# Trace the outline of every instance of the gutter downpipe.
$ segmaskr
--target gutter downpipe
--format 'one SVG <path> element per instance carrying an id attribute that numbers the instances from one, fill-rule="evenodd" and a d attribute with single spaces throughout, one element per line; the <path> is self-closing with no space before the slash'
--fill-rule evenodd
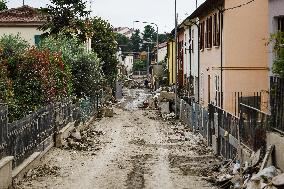
<path id="1" fill-rule="evenodd" d="M 225 12 L 221 10 L 220 13 L 219 20 L 220 20 L 222 21 L 218 23 L 221 23 L 220 37 L 221 53 L 221 107 L 223 110 L 223 97 L 224 99 L 223 90 L 223 22 L 224 24 L 223 17 L 223 12 Z"/>

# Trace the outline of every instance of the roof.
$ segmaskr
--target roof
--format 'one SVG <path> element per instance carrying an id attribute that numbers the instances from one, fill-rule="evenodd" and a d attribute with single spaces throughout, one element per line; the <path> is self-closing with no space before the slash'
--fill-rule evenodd
<path id="1" fill-rule="evenodd" d="M 207 0 L 197 8 L 187 19 L 193 19 L 200 16 L 200 15 L 204 14 L 209 10 L 215 9 L 217 7 L 221 5 L 224 1 L 225 0 Z"/>
<path id="2" fill-rule="evenodd" d="M 159 49 L 166 47 L 167 47 L 167 42 L 162 42 L 164 43 L 160 43 L 158 47 L 159 47 Z M 158 46 L 156 45 L 153 47 L 156 48 Z"/>
<path id="3" fill-rule="evenodd" d="M 25 26 L 39 26 L 43 24 L 46 20 L 46 19 L 43 15 L 38 9 L 25 5 L 23 6 L 18 8 L 14 8 L 2 11 L 0 11 L 0 26 Z"/>
<path id="4" fill-rule="evenodd" d="M 195 19 L 195 18 L 200 16 L 204 14 L 206 14 L 207 11 L 214 9 L 219 6 L 225 1 L 223 0 L 207 0 L 199 6 L 192 14 L 185 19 L 182 23 L 178 25 L 178 32 L 180 28 L 180 27 L 184 25 L 186 22 L 186 21 Z M 171 32 L 172 36 L 174 34 L 175 30 L 174 28 Z"/>

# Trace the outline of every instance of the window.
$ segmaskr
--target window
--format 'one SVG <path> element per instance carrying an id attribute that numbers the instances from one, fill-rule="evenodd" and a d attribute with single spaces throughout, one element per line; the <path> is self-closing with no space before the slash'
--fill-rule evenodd
<path id="1" fill-rule="evenodd" d="M 191 34 L 191 52 L 194 53 L 194 29 L 192 29 Z"/>
<path id="2" fill-rule="evenodd" d="M 41 35 L 35 35 L 34 37 L 36 47 L 37 46 L 38 46 L 41 40 Z"/>
<path id="3" fill-rule="evenodd" d="M 199 37 L 200 36 L 199 40 L 200 46 L 199 45 L 200 50 L 203 50 L 204 48 L 204 24 L 205 26 L 204 22 L 203 22 L 199 24 L 200 33 Z"/>
<path id="4" fill-rule="evenodd" d="M 206 23 L 206 27 L 205 38 L 206 44 L 205 44 L 206 46 L 204 47 L 209 48 L 213 47 L 212 46 L 212 17 L 210 16 L 211 17 L 207 18 Z"/>
<path id="5" fill-rule="evenodd" d="M 214 14 L 213 21 L 213 45 L 215 46 L 219 46 L 220 44 L 220 31 L 219 33 L 220 29 L 219 18 L 219 14 L 215 13 L 217 14 Z"/>
<path id="6" fill-rule="evenodd" d="M 278 31 L 284 32 L 284 17 L 279 17 L 278 20 Z"/>
<path id="7" fill-rule="evenodd" d="M 188 35 L 184 34 L 184 38 L 185 40 L 184 44 L 185 50 L 184 54 L 187 54 L 187 36 Z"/>
<path id="8" fill-rule="evenodd" d="M 205 48 L 208 48 L 208 17 L 205 22 L 206 27 L 205 30 Z"/>

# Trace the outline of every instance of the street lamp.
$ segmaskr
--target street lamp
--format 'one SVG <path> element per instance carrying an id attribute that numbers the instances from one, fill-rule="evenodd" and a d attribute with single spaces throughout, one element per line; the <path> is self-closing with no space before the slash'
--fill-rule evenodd
<path id="1" fill-rule="evenodd" d="M 159 62 L 158 56 L 159 48 L 159 35 L 158 30 L 159 32 L 158 25 L 155 23 L 147 22 L 143 21 L 143 22 L 136 20 L 137 21 L 133 21 L 137 23 L 142 23 L 146 24 L 155 25 L 157 30 L 157 38 L 156 42 L 157 52 L 157 60 L 156 58 L 157 61 L 157 65 Z"/>

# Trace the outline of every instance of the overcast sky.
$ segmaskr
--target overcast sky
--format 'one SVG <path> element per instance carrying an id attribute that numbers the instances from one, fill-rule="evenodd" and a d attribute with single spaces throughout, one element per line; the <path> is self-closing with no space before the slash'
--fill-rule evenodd
<path id="1" fill-rule="evenodd" d="M 124 26 L 133 27 L 133 21 L 136 20 L 144 21 L 153 22 L 158 24 L 160 29 L 159 33 L 171 31 L 174 27 L 174 0 L 114 0 L 92 0 L 92 15 L 99 16 L 107 20 L 115 27 Z M 177 0 L 177 11 L 179 15 L 179 20 L 181 21 L 189 15 L 195 10 L 195 0 Z M 37 7 L 46 7 L 50 0 L 25 0 L 25 4 L 30 6 Z M 8 8 L 17 7 L 22 6 L 22 0 L 8 0 Z M 145 26 L 141 24 L 135 23 L 133 28 L 140 28 Z M 198 6 L 205 1 L 206 0 L 198 0 Z M 88 3 L 88 10 L 90 6 L 90 3 Z"/>

